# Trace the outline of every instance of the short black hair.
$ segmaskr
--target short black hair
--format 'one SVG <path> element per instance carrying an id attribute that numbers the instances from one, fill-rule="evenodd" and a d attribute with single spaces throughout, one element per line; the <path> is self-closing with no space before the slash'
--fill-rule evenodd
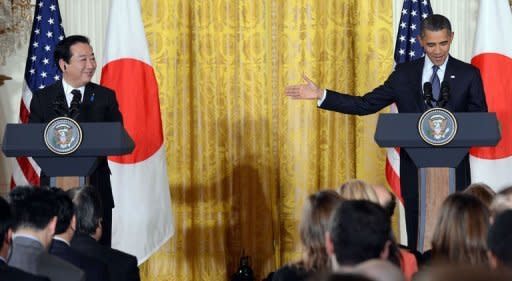
<path id="1" fill-rule="evenodd" d="M 390 219 L 383 208 L 377 204 L 364 200 L 349 200 L 342 203 L 335 211 L 331 219 L 329 230 L 334 247 L 335 256 L 339 265 L 354 265 L 367 260 L 375 258 L 379 258 L 386 245 L 386 242 L 390 240 L 391 226 Z"/>
<path id="2" fill-rule="evenodd" d="M 68 193 L 73 202 L 75 207 L 76 219 L 76 233 L 78 233 L 90 235 L 95 233 L 96 229 L 101 222 L 103 213 L 102 204 L 100 196 L 98 192 L 94 187 L 90 186 L 81 186 L 83 187 L 78 187 L 68 190 Z"/>
<path id="3" fill-rule="evenodd" d="M 26 227 L 34 229 L 41 230 L 45 228 L 51 220 L 52 218 L 57 216 L 57 202 L 54 193 L 46 188 L 39 188 L 23 186 L 24 187 L 17 187 L 11 191 L 9 195 L 14 221 L 14 225 L 13 229 L 16 231 L 19 227 Z"/>
<path id="4" fill-rule="evenodd" d="M 449 19 L 442 15 L 438 14 L 432 14 L 423 19 L 421 23 L 420 36 L 424 38 L 425 32 L 426 30 L 433 31 L 438 31 L 446 29 L 449 34 L 453 33 L 452 32 L 452 28 Z"/>
<path id="5" fill-rule="evenodd" d="M 71 46 L 72 46 L 78 43 L 90 44 L 90 40 L 86 36 L 80 35 L 73 35 L 66 37 L 57 44 L 54 51 L 54 61 L 59 69 L 60 69 L 59 63 L 60 59 L 63 59 L 68 64 L 72 55 L 71 50 Z"/>
<path id="6" fill-rule="evenodd" d="M 69 196 L 66 192 L 59 188 L 52 188 L 51 190 L 54 192 L 57 203 L 58 212 L 57 215 L 57 222 L 55 232 L 55 234 L 60 234 L 65 232 L 68 228 L 70 224 L 75 211 L 73 203 Z"/>
<path id="7" fill-rule="evenodd" d="M 8 203 L 4 198 L 0 196 L 0 246 L 0 250 L 2 246 L 2 243 L 5 239 L 7 233 L 10 228 L 12 228 L 13 222 L 12 215 L 9 204 Z"/>
<path id="8" fill-rule="evenodd" d="M 488 248 L 496 257 L 501 263 L 507 267 L 512 269 L 512 210 L 507 210 L 502 213 L 495 218 L 494 224 L 490 227 L 487 240 Z"/>

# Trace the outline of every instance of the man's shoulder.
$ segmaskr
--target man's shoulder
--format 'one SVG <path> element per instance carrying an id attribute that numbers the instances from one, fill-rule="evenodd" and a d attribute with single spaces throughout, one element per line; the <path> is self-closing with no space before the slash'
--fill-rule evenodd
<path id="1" fill-rule="evenodd" d="M 38 281 L 49 280 L 48 278 L 34 275 L 28 273 L 16 268 L 8 266 L 4 266 L 0 267 L 0 281 L 14 280 L 21 281 Z"/>
<path id="2" fill-rule="evenodd" d="M 97 84 L 93 82 L 88 82 L 90 83 L 86 84 L 86 90 L 90 89 L 91 90 L 95 92 L 102 92 L 109 93 L 113 93 L 115 92 L 111 89 L 107 87 Z"/>
<path id="3" fill-rule="evenodd" d="M 453 67 L 455 69 L 468 70 L 473 71 L 478 70 L 474 65 L 470 64 L 455 58 L 450 56 L 448 61 L 449 67 Z"/>

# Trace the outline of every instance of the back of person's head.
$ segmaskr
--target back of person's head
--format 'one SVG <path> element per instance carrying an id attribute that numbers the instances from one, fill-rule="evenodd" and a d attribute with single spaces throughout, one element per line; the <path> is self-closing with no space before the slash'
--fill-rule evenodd
<path id="1" fill-rule="evenodd" d="M 486 251 L 486 241 L 489 224 L 489 212 L 485 205 L 477 198 L 471 195 L 462 193 L 455 193 L 448 196 L 443 203 L 439 213 L 432 240 L 432 255 L 435 260 L 457 264 L 488 265 L 488 261 Z"/>
<path id="2" fill-rule="evenodd" d="M 353 272 L 367 277 L 373 280 L 378 281 L 403 281 L 405 280 L 404 276 L 398 267 L 390 262 L 385 260 L 379 259 L 372 259 L 359 264 L 355 267 Z"/>
<path id="3" fill-rule="evenodd" d="M 63 233 L 67 230 L 71 222 L 72 218 L 74 214 L 74 205 L 69 196 L 66 192 L 59 188 L 53 188 L 51 189 L 54 193 L 56 198 L 58 210 L 57 217 L 57 222 L 55 231 L 55 235 Z"/>
<path id="4" fill-rule="evenodd" d="M 83 187 L 78 187 L 68 190 L 68 193 L 75 207 L 76 221 L 76 233 L 91 235 L 95 234 L 97 227 L 101 226 L 102 214 L 102 206 L 101 199 L 96 189 L 90 186 L 81 186 Z"/>
<path id="5" fill-rule="evenodd" d="M 512 210 L 508 210 L 503 212 L 495 218 L 494 224 L 490 227 L 487 240 L 489 250 L 495 260 L 491 260 L 491 265 L 494 267 L 503 267 L 512 270 Z"/>
<path id="6" fill-rule="evenodd" d="M 335 208 L 341 203 L 341 197 L 333 190 L 323 190 L 308 196 L 303 209 L 302 218 L 299 226 L 301 242 L 304 252 L 302 263 L 304 267 L 307 271 L 319 271 L 327 268 L 328 262 L 328 257 L 325 248 L 325 233 L 328 229 L 330 217 Z"/>
<path id="7" fill-rule="evenodd" d="M 0 196 L 0 250 L 1 248 L 8 232 L 8 230 L 12 228 L 13 222 L 12 216 L 9 204 L 8 203 L 4 198 Z"/>
<path id="8" fill-rule="evenodd" d="M 434 32 L 446 29 L 449 34 L 451 34 L 452 30 L 451 24 L 449 20 L 445 16 L 438 14 L 432 14 L 423 19 L 421 23 L 420 36 L 424 38 L 425 32 L 426 31 L 434 31 Z"/>
<path id="9" fill-rule="evenodd" d="M 52 219 L 57 216 L 56 200 L 53 192 L 46 188 L 24 187 L 17 187 L 11 191 L 9 195 L 14 221 L 14 231 L 16 231 L 20 228 L 27 228 L 35 230 L 41 230 L 45 229 Z"/>
<path id="10" fill-rule="evenodd" d="M 372 186 L 378 199 L 378 203 L 384 208 L 389 217 L 393 217 L 394 211 L 396 207 L 396 199 L 393 193 L 389 190 L 383 186 L 377 185 L 373 185 L 375 186 Z"/>
<path id="11" fill-rule="evenodd" d="M 339 193 L 344 200 L 367 200 L 375 203 L 379 203 L 379 199 L 373 187 L 367 183 L 361 180 L 355 179 L 346 182 L 341 185 L 339 189 Z"/>
<path id="12" fill-rule="evenodd" d="M 387 250 L 389 242 L 389 237 L 391 232 L 390 219 L 387 215 L 382 207 L 375 203 L 364 200 L 349 200 L 342 203 L 335 211 L 331 219 L 329 229 L 329 234 L 333 247 L 336 262 L 341 266 L 350 265 L 354 265 L 364 261 L 376 258 L 388 258 L 381 255 Z"/>
<path id="13" fill-rule="evenodd" d="M 484 183 L 474 183 L 470 185 L 463 191 L 463 192 L 474 196 L 479 199 L 484 203 L 487 208 L 490 208 L 492 202 L 494 197 L 496 194 L 493 189 L 486 184 Z"/>
<path id="14" fill-rule="evenodd" d="M 90 43 L 89 39 L 85 36 L 79 35 L 72 35 L 66 37 L 57 44 L 54 51 L 54 60 L 58 67 L 60 68 L 59 64 L 59 60 L 61 59 L 65 61 L 67 63 L 69 63 L 72 56 L 71 50 L 71 46 L 72 46 L 78 43 L 90 44 Z"/>
<path id="15" fill-rule="evenodd" d="M 490 207 L 491 215 L 491 217 L 495 217 L 501 213 L 507 210 L 512 209 L 512 186 L 504 188 L 495 195 Z"/>

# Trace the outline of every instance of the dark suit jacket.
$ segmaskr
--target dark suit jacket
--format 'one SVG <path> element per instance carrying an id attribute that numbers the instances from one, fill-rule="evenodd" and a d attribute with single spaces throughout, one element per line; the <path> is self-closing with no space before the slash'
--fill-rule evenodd
<path id="1" fill-rule="evenodd" d="M 99 244 L 98 242 L 88 235 L 80 234 L 75 234 L 72 241 L 71 246 L 74 249 L 85 255 L 99 260 L 107 264 L 111 281 L 140 281 L 139 270 L 137 264 L 137 257 L 128 254 Z"/>
<path id="2" fill-rule="evenodd" d="M 9 267 L 4 261 L 0 260 L 0 281 L 50 281 L 50 279 L 30 274 L 18 269 L 13 267 Z"/>
<path id="3" fill-rule="evenodd" d="M 374 113 L 395 102 L 400 113 L 421 113 L 428 109 L 424 101 L 422 86 L 422 78 L 424 62 L 424 58 L 413 61 L 397 65 L 395 70 L 382 85 L 361 97 L 341 94 L 328 90 L 326 98 L 320 107 L 324 109 L 350 114 L 364 115 Z M 450 88 L 450 95 L 446 108 L 453 112 L 487 112 L 487 107 L 481 77 L 478 69 L 471 65 L 458 60 L 449 56 L 443 81 L 448 81 Z"/>
<path id="4" fill-rule="evenodd" d="M 85 275 L 83 271 L 71 264 L 59 258 L 49 254 L 43 247 L 39 241 L 24 237 L 14 237 L 12 243 L 12 253 L 8 262 L 9 266 L 15 267 L 33 274 L 49 277 L 53 281 L 81 281 L 85 280 Z"/>
<path id="5" fill-rule="evenodd" d="M 114 91 L 91 82 L 85 86 L 83 100 L 76 121 L 81 122 L 122 122 L 122 116 L 119 110 Z M 68 113 L 69 109 L 66 100 L 62 81 L 59 81 L 38 91 L 33 96 L 30 105 L 29 123 L 46 123 L 58 117 Z M 102 157 L 99 162 L 99 165 L 90 177 L 91 184 L 99 189 L 103 204 L 105 208 L 114 208 L 114 202 L 110 182 L 110 172 L 106 158 Z M 42 184 L 46 184 L 47 179 L 42 175 L 41 179 Z"/>
<path id="6" fill-rule="evenodd" d="M 428 109 L 424 99 L 421 83 L 425 58 L 416 60 L 398 65 L 388 78 L 385 83 L 361 97 L 338 93 L 328 90 L 326 97 L 320 108 L 349 114 L 364 115 L 374 113 L 395 102 L 400 113 L 422 113 Z M 458 60 L 449 56 L 443 81 L 448 81 L 450 89 L 449 99 L 445 108 L 453 112 L 487 112 L 487 107 L 481 77 L 478 69 L 471 65 Z M 400 174 L 401 190 L 404 201 L 406 213 L 408 241 L 410 249 L 415 249 L 417 237 L 418 195 L 417 185 L 418 181 L 416 165 L 403 148 L 400 152 Z M 456 169 L 456 190 L 464 189 L 470 182 L 469 159 L 467 155 Z"/>
<path id="7" fill-rule="evenodd" d="M 81 269 L 85 272 L 87 281 L 109 281 L 108 269 L 106 264 L 100 261 L 84 255 L 77 251 L 73 249 L 64 242 L 59 240 L 53 239 L 49 249 L 49 253 L 58 257 L 72 264 Z"/>

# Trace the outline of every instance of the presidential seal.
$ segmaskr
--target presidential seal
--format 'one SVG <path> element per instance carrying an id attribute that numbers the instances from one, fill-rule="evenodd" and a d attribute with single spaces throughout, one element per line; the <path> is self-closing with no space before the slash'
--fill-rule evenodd
<path id="1" fill-rule="evenodd" d="M 57 117 L 48 123 L 45 129 L 44 134 L 44 139 L 45 143 L 49 150 L 57 154 L 62 155 L 67 155 L 72 153 L 78 149 L 82 141 L 82 131 L 78 123 L 74 120 L 70 118 L 66 117 Z"/>
<path id="2" fill-rule="evenodd" d="M 418 127 L 419 133 L 422 139 L 427 143 L 436 146 L 442 146 L 447 144 L 452 141 L 455 136 L 457 132 L 457 121 L 454 115 L 449 111 L 443 108 L 432 108 L 423 113 L 420 118 L 418 123 Z"/>

